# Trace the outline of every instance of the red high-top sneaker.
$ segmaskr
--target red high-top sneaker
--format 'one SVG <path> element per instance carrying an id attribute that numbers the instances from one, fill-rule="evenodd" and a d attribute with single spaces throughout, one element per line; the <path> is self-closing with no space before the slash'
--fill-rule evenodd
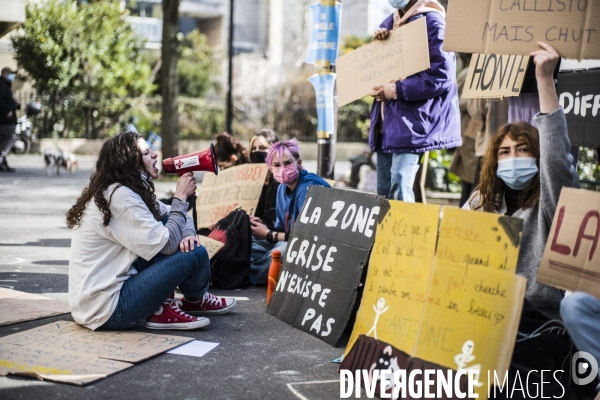
<path id="1" fill-rule="evenodd" d="M 148 317 L 145 323 L 145 327 L 149 329 L 162 329 L 185 330 L 195 329 L 203 327 L 210 324 L 209 318 L 203 317 L 197 317 L 187 314 L 179 308 L 179 301 L 175 300 L 171 297 L 169 297 L 158 310 Z"/>
<path id="2" fill-rule="evenodd" d="M 181 302 L 180 308 L 187 313 L 197 315 L 220 315 L 228 313 L 232 311 L 236 308 L 237 304 L 236 300 L 232 298 L 218 297 L 206 292 L 203 297 L 203 298 L 195 302 L 188 301 L 184 297 Z"/>

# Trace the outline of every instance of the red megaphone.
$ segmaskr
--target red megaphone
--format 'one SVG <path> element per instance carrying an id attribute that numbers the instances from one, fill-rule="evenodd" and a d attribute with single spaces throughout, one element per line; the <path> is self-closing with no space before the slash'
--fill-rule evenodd
<path id="1" fill-rule="evenodd" d="M 176 173 L 180 176 L 191 171 L 202 171 L 213 172 L 216 176 L 218 173 L 218 166 L 216 162 L 216 158 L 213 144 L 212 144 L 203 150 L 185 155 L 179 156 L 172 156 L 162 161 L 162 165 L 164 173 Z"/>

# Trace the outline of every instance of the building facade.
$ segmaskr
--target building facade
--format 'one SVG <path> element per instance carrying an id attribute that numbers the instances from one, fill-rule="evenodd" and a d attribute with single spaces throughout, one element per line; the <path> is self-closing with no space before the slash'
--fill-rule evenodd
<path id="1" fill-rule="evenodd" d="M 308 6 L 318 0 L 234 0 L 234 88 L 236 94 L 259 95 L 262 90 L 282 84 L 302 65 L 307 49 L 310 36 L 310 16 Z M 182 0 L 180 7 L 180 30 L 183 34 L 197 29 L 206 35 L 209 45 L 227 49 L 230 0 Z M 342 36 L 352 35 L 362 37 L 370 36 L 380 23 L 391 11 L 387 0 L 342 0 Z M 144 0 L 125 3 L 130 13 L 128 18 L 137 32 L 146 39 L 146 49 L 160 49 L 162 33 L 162 11 L 161 0 Z M 222 70 L 226 71 L 226 59 Z"/>

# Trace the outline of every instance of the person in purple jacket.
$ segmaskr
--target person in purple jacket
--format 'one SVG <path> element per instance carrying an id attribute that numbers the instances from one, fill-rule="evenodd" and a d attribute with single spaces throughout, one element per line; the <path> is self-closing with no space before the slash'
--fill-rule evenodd
<path id="1" fill-rule="evenodd" d="M 375 40 L 387 40 L 389 31 L 420 18 L 426 18 L 429 48 L 430 68 L 397 82 L 374 87 L 371 94 L 375 99 L 371 113 L 371 123 L 369 135 L 369 143 L 372 150 L 377 152 L 377 193 L 391 199 L 414 202 L 413 184 L 418 169 L 421 152 L 461 146 L 461 131 L 455 59 L 454 53 L 441 50 L 445 32 L 445 9 L 435 0 L 387 0 L 397 10 L 384 21 L 374 35 Z"/>

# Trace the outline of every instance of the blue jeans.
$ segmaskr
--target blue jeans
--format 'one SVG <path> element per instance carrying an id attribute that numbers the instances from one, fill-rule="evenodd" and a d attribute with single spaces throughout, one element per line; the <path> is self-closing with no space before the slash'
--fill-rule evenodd
<path id="1" fill-rule="evenodd" d="M 186 298 L 201 298 L 208 289 L 210 282 L 210 266 L 207 252 L 205 248 L 201 246 L 186 253 L 180 251 L 170 256 L 159 254 L 149 261 L 139 258 L 134 262 L 133 267 L 139 272 L 125 281 L 120 291 L 117 307 L 107 322 L 100 327 L 103 329 L 123 330 L 138 325 L 142 325 L 149 316 L 159 308 L 178 286 Z"/>
<path id="2" fill-rule="evenodd" d="M 419 167 L 419 163 L 420 155 L 416 153 L 386 153 L 378 149 L 377 152 L 377 193 L 390 199 L 408 202 L 414 202 L 415 198 L 413 188 L 415 177 Z"/>
<path id="3" fill-rule="evenodd" d="M 251 285 L 266 285 L 268 281 L 268 274 L 272 259 L 272 251 L 277 250 L 281 251 L 282 257 L 282 263 L 287 246 L 287 242 L 281 241 L 274 244 L 270 243 L 265 240 L 259 240 L 252 237 L 251 261 L 250 274 L 249 276 Z"/>
<path id="4" fill-rule="evenodd" d="M 579 350 L 590 353 L 600 365 L 600 300 L 588 294 L 580 292 L 576 292 L 566 297 L 561 301 L 560 310 L 561 317 L 574 343 Z"/>
<path id="5" fill-rule="evenodd" d="M 393 157 L 393 153 L 384 153 L 379 147 L 377 150 L 377 163 L 376 167 L 377 179 L 377 194 L 383 196 L 388 197 L 390 193 L 391 185 L 391 170 Z"/>

